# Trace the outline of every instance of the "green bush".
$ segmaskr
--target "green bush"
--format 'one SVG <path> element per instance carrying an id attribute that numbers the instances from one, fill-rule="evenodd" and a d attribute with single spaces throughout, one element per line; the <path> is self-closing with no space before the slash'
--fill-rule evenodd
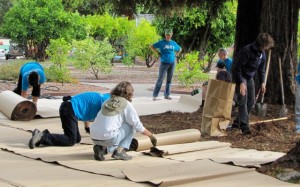
<path id="1" fill-rule="evenodd" d="M 70 71 L 66 66 L 59 67 L 55 65 L 51 65 L 50 67 L 44 67 L 46 76 L 48 82 L 52 82 L 69 83 L 73 83 L 77 81 L 73 79 L 72 79 Z"/>
<path id="2" fill-rule="evenodd" d="M 11 62 L 4 64 L 0 66 L 0 79 L 3 80 L 13 81 L 17 81 L 20 72 L 20 68 L 25 62 L 23 61 L 14 61 L 16 62 Z"/>
<path id="3" fill-rule="evenodd" d="M 206 80 L 210 77 L 205 73 L 203 73 L 202 69 L 203 63 L 204 65 L 204 60 L 202 61 L 198 61 L 198 52 L 191 52 L 193 53 L 186 54 L 184 58 L 180 60 L 176 67 L 176 71 L 180 85 L 187 87 L 191 86 L 193 84 L 198 81 Z"/>

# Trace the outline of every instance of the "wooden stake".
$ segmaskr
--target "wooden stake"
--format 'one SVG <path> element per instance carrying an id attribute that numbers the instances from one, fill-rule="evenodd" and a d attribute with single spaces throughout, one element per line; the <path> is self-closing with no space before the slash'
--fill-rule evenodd
<path id="1" fill-rule="evenodd" d="M 278 118 L 266 120 L 258 121 L 254 122 L 250 122 L 249 125 L 251 125 L 261 123 L 265 123 L 277 121 L 285 120 L 289 119 L 286 117 L 281 117 L 283 118 Z"/>

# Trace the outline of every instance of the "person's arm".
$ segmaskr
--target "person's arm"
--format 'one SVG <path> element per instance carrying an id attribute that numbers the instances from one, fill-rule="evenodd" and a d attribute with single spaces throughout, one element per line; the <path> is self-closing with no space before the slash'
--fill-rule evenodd
<path id="1" fill-rule="evenodd" d="M 125 109 L 124 108 L 125 118 L 126 122 L 133 127 L 133 129 L 149 137 L 154 147 L 156 146 L 157 140 L 153 133 L 146 129 L 141 122 L 137 113 L 135 109 L 131 103 L 128 103 Z"/>
<path id="2" fill-rule="evenodd" d="M 34 96 L 32 98 L 33 103 L 37 106 L 38 97 Z"/>
<path id="3" fill-rule="evenodd" d="M 149 137 L 151 142 L 154 147 L 156 147 L 157 143 L 157 140 L 155 136 L 154 137 L 154 133 L 151 132 L 145 128 L 144 132 L 141 134 L 148 136 Z"/>
<path id="4" fill-rule="evenodd" d="M 248 61 L 249 57 L 249 48 L 242 48 L 238 55 L 237 61 L 234 67 L 234 71 L 236 80 L 235 81 L 238 86 L 239 84 L 240 91 L 240 93 L 243 97 L 246 93 L 247 89 L 245 81 L 242 75 L 242 70 L 243 68 L 247 68 L 246 65 Z"/>
<path id="5" fill-rule="evenodd" d="M 21 96 L 25 98 L 27 98 L 27 90 L 22 90 L 21 92 Z"/>
<path id="6" fill-rule="evenodd" d="M 151 50 L 155 52 L 160 56 L 161 56 L 160 50 L 159 52 L 152 44 L 150 47 Z"/>
<path id="7" fill-rule="evenodd" d="M 177 58 L 182 51 L 182 48 L 181 47 L 179 51 L 175 53 L 175 55 Z"/>
<path id="8" fill-rule="evenodd" d="M 84 126 L 86 133 L 89 133 L 90 135 L 90 130 L 89 121 L 84 121 Z"/>

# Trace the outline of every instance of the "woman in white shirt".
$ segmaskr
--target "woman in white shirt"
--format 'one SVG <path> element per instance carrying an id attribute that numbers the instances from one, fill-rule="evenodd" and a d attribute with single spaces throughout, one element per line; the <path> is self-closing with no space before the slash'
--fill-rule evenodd
<path id="1" fill-rule="evenodd" d="M 149 137 L 153 145 L 156 146 L 157 140 L 152 132 L 146 129 L 141 122 L 138 115 L 131 102 L 132 100 L 134 90 L 132 86 L 129 82 L 123 81 L 116 86 L 110 93 L 112 97 L 104 103 L 95 120 L 90 129 L 90 134 L 92 139 L 95 144 L 93 148 L 94 152 L 94 158 L 101 161 L 105 160 L 104 155 L 109 152 L 113 152 L 112 157 L 119 160 L 130 160 L 133 158 L 129 155 L 127 155 L 125 149 L 129 149 L 131 142 L 136 131 L 141 133 Z"/>

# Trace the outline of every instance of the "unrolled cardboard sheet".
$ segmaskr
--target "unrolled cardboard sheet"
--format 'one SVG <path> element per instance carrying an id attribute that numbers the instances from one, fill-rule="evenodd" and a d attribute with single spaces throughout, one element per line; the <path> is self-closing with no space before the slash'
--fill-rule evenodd
<path id="1" fill-rule="evenodd" d="M 204 141 L 202 142 L 198 141 L 196 142 L 181 144 L 170 145 L 162 146 L 157 146 L 156 148 L 152 148 L 151 147 L 150 152 L 145 152 L 143 153 L 148 154 L 154 156 L 164 157 L 168 156 L 173 155 L 183 154 L 191 152 L 208 150 L 226 147 L 230 147 L 231 145 L 230 143 L 214 141 Z M 194 157 L 197 158 L 197 156 Z"/>
<path id="2" fill-rule="evenodd" d="M 187 130 L 183 130 L 157 134 L 155 136 L 157 139 L 157 146 L 165 145 L 180 144 L 194 142 L 200 140 L 201 136 L 201 132 L 197 129 L 185 129 Z M 146 136 L 137 135 L 132 141 L 130 148 L 131 150 L 140 151 L 145 150 L 149 150 L 152 146 L 150 139 Z"/>
<path id="3" fill-rule="evenodd" d="M 11 91 L 6 91 L 0 92 L 0 111 L 6 116 L 10 119 L 14 120 L 23 121 L 27 121 L 32 119 L 36 116 L 37 109 L 33 102 L 30 101 L 18 95 Z"/>
<path id="4" fill-rule="evenodd" d="M 159 158 L 151 157 L 142 155 L 142 153 L 131 151 L 127 153 L 132 156 L 134 156 L 132 160 L 127 162 L 120 160 L 116 160 L 111 158 L 111 154 L 105 155 L 106 161 L 95 161 L 93 156 L 94 154 L 93 149 L 93 145 L 76 144 L 75 146 L 66 147 L 66 146 L 61 147 L 59 146 L 44 146 L 38 147 L 34 149 L 29 149 L 28 144 L 31 137 L 31 133 L 12 128 L 6 127 L 0 125 L 0 148 L 2 149 L 11 151 L 17 154 L 23 155 L 23 156 L 35 159 L 40 159 L 46 162 L 55 162 L 61 165 L 78 170 L 104 175 L 107 175 L 119 178 L 125 178 L 125 176 L 121 171 L 126 168 L 131 169 L 153 166 L 158 165 L 163 165 L 171 163 L 177 163 L 180 161 L 170 160 Z"/>
<path id="5" fill-rule="evenodd" d="M 28 149 L 28 142 L 31 137 L 31 132 L 22 131 L 22 130 L 0 125 L 0 148 L 3 150 L 8 150 L 26 157 L 35 159 L 39 158 L 46 162 L 55 162 L 68 168 L 90 173 L 113 176 L 119 178 L 125 178 L 125 174 L 132 180 L 137 182 L 148 181 L 154 184 L 166 185 L 167 186 L 174 185 L 203 184 L 208 183 L 210 187 L 216 181 L 224 187 L 232 187 L 232 180 L 236 179 L 240 181 L 239 176 L 243 177 L 242 184 L 248 186 L 283 186 L 288 184 L 261 174 L 254 175 L 251 170 L 212 162 L 207 159 L 190 162 L 186 160 L 176 160 L 145 156 L 138 152 L 129 151 L 128 154 L 134 157 L 132 161 L 119 161 L 112 159 L 110 154 L 106 155 L 106 161 L 95 161 L 93 157 L 93 152 L 92 145 L 77 144 L 71 147 L 62 147 L 50 146 L 40 147 L 33 149 Z M 222 155 L 222 153 L 228 152 L 229 147 L 209 149 L 215 153 L 209 155 Z M 170 156 L 189 154 L 193 152 L 175 154 Z M 203 151 L 195 151 L 199 155 L 203 155 Z M 29 171 L 35 169 L 27 165 Z M 214 150 L 223 150 L 223 152 L 217 152 Z M 28 179 L 35 180 L 34 176 Z M 31 121 L 20 123 L 30 123 Z M 9 123 L 13 121 L 6 120 Z M 68 171 L 64 176 L 69 174 Z M 240 174 L 245 173 L 245 175 Z"/>
<path id="6" fill-rule="evenodd" d="M 176 96 L 172 96 L 173 100 L 167 100 L 162 97 L 158 97 L 158 100 L 154 101 L 150 98 L 142 98 L 144 97 L 138 98 L 134 98 L 132 102 L 139 116 L 154 114 L 163 113 L 167 111 L 184 112 L 194 112 L 198 110 L 200 105 L 201 105 L 202 100 L 201 99 L 201 94 L 198 94 L 194 96 L 185 95 L 181 95 L 180 97 Z"/>
<path id="7" fill-rule="evenodd" d="M 62 99 L 39 99 L 37 105 L 37 115 L 43 118 L 58 117 L 59 117 L 59 109 L 62 102 Z"/>
<path id="8" fill-rule="evenodd" d="M 271 186 L 269 187 L 278 186 L 294 186 L 296 185 L 286 183 L 270 177 L 265 175 L 259 174 L 253 169 L 249 169 L 243 168 L 222 164 L 218 164 L 213 162 L 209 160 L 197 160 L 199 161 L 185 162 L 172 164 L 163 166 L 148 167 L 143 168 L 140 170 L 125 169 L 123 172 L 130 180 L 137 182 L 149 182 L 155 185 L 164 186 L 183 186 L 181 185 L 190 186 L 197 186 L 195 184 L 209 184 L 209 186 L 213 186 L 232 187 L 232 184 L 247 186 Z M 242 176 L 244 180 L 238 179 Z M 219 183 L 214 183 L 216 179 Z M 241 181 L 238 183 L 234 180 Z M 200 186 L 208 186 L 206 185 L 197 185 Z"/>
<path id="9" fill-rule="evenodd" d="M 1 177 L 0 182 L 0 186 L 3 187 L 7 185 L 7 187 L 18 186 L 18 187 L 25 186 L 45 186 L 66 187 L 70 186 L 75 187 L 94 186 L 116 187 L 121 186 L 129 187 L 142 186 L 149 186 L 151 185 L 137 183 L 124 179 L 101 175 L 91 174 L 93 173 L 84 172 L 72 169 L 73 168 L 62 167 L 55 164 L 51 164 L 40 161 L 35 160 L 11 153 L 10 152 L 0 151 L 0 163 L 1 167 L 0 174 Z"/>

